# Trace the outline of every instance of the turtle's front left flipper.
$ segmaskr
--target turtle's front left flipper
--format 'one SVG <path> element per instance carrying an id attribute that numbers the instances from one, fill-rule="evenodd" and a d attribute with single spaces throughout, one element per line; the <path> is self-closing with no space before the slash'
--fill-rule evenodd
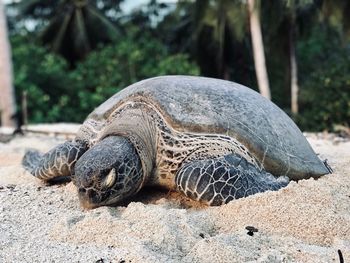
<path id="1" fill-rule="evenodd" d="M 57 146 L 45 154 L 41 154 L 40 152 L 35 150 L 31 150 L 27 151 L 23 158 L 22 163 L 23 167 L 33 175 L 39 179 L 46 181 L 51 181 L 57 178 L 70 176 L 73 171 L 75 163 L 79 158 L 87 149 L 87 144 L 77 141 L 72 142 L 68 141 L 64 143 Z"/>

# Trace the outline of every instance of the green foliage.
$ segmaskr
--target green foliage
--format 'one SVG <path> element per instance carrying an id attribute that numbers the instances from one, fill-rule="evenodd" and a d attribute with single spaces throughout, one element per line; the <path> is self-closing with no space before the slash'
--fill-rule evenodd
<path id="1" fill-rule="evenodd" d="M 13 20 L 11 28 L 15 81 L 18 103 L 22 91 L 28 91 L 29 116 L 31 122 L 82 121 L 91 110 L 113 94 L 132 83 L 142 79 L 159 75 L 174 74 L 199 75 L 199 69 L 190 59 L 195 59 L 199 66 L 201 74 L 211 77 L 227 78 L 253 88 L 257 87 L 246 6 L 246 2 L 229 0 L 211 1 L 177 1 L 175 5 L 159 3 L 153 0 L 149 4 L 128 14 L 123 15 L 118 5 L 123 1 L 99 0 L 84 1 L 76 0 L 27 0 L 12 5 L 19 12 L 8 12 L 13 14 L 18 13 L 22 16 Z M 349 37 L 349 1 L 345 0 L 330 1 L 302 0 L 260 1 L 260 13 L 267 67 L 271 88 L 273 101 L 288 112 L 290 105 L 290 81 L 291 77 L 290 58 L 290 48 L 292 43 L 298 44 L 296 49 L 300 92 L 299 101 L 300 114 L 294 117 L 302 130 L 332 130 L 334 124 L 350 125 L 350 64 Z M 35 22 L 32 39 L 18 35 L 25 33 L 24 27 L 28 19 Z M 36 44 L 40 40 L 53 50 L 59 51 L 67 60 Z"/>
<path id="2" fill-rule="evenodd" d="M 324 28 L 316 28 L 311 36 L 305 41 L 300 42 L 299 47 L 299 59 L 304 62 L 301 65 L 301 72 L 303 72 L 301 80 L 300 103 L 301 113 L 296 119 L 302 130 L 333 130 L 335 124 L 350 125 L 350 52 L 349 48 L 343 47 L 339 37 L 335 34 Z"/>
<path id="3" fill-rule="evenodd" d="M 97 51 L 91 53 L 84 62 L 78 64 L 77 68 L 73 73 L 74 79 L 78 86 L 78 97 L 81 102 L 80 107 L 83 118 L 93 108 L 118 91 L 131 84 L 139 80 L 160 75 L 184 74 L 195 75 L 199 75 L 199 70 L 194 64 L 189 62 L 187 56 L 182 54 L 173 55 L 169 55 L 166 47 L 156 40 L 144 35 L 141 39 L 136 39 L 132 36 L 127 36 L 114 45 L 106 46 Z"/>
<path id="4" fill-rule="evenodd" d="M 18 102 L 20 94 L 26 90 L 28 94 L 28 105 L 30 122 L 50 122 L 67 121 L 80 122 L 97 106 L 118 91 L 135 82 L 143 79 L 160 75 L 183 74 L 198 75 L 199 71 L 196 65 L 190 62 L 187 56 L 182 54 L 170 55 L 166 47 L 158 41 L 145 34 L 137 39 L 134 35 L 127 36 L 115 44 L 102 47 L 98 50 L 92 53 L 73 70 L 69 70 L 67 63 L 64 59 L 53 54 L 47 50 L 32 43 L 29 38 L 17 37 L 12 39 L 14 66 L 15 84 Z"/>
<path id="5" fill-rule="evenodd" d="M 14 74 L 14 82 L 17 98 L 17 104 L 21 105 L 20 100 L 22 92 L 27 90 L 28 102 L 28 111 L 31 122 L 40 122 L 44 121 L 48 122 L 61 121 L 68 121 L 67 115 L 71 115 L 67 107 L 70 103 L 71 97 L 74 93 L 73 83 L 69 77 L 67 63 L 61 58 L 47 51 L 46 49 L 32 43 L 30 38 L 22 37 L 16 37 L 11 40 L 12 47 Z"/>

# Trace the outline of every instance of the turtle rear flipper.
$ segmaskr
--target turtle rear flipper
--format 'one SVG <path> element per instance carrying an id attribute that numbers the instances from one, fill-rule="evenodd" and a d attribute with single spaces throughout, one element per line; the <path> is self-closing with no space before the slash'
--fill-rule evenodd
<path id="1" fill-rule="evenodd" d="M 68 141 L 64 143 L 57 146 L 45 154 L 41 154 L 40 152 L 35 150 L 31 150 L 27 151 L 23 158 L 22 163 L 23 167 L 33 175 L 37 178 L 43 180 L 47 182 L 53 182 L 61 179 L 65 177 L 69 177 L 73 171 L 75 163 L 80 157 L 87 149 L 86 144 L 78 141 L 68 142 Z"/>
<path id="2" fill-rule="evenodd" d="M 240 155 L 230 154 L 225 156 L 211 159 L 193 161 L 186 164 L 179 170 L 176 176 L 176 182 L 177 188 L 187 196 L 193 199 L 204 202 L 210 205 L 219 205 L 230 202 L 232 200 L 248 196 L 253 194 L 270 190 L 277 190 L 287 185 L 290 181 L 285 175 L 277 178 L 265 171 L 257 168 L 252 164 L 248 162 Z"/>

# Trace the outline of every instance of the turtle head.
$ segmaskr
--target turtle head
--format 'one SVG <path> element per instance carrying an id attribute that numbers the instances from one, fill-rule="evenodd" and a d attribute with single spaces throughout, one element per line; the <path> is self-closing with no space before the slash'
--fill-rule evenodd
<path id="1" fill-rule="evenodd" d="M 142 165 L 139 157 L 133 145 L 125 138 L 117 136 L 109 136 L 98 143 L 83 154 L 76 164 L 74 173 L 71 178 L 77 188 L 80 201 L 82 206 L 86 208 L 93 208 L 105 205 L 114 205 L 137 192 L 141 187 L 143 179 Z"/>

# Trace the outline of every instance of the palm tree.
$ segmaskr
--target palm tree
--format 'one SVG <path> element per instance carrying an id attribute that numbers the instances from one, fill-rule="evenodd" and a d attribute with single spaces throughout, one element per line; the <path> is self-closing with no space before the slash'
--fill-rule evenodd
<path id="1" fill-rule="evenodd" d="M 212 77 L 227 79 L 232 78 L 246 84 L 251 83 L 250 73 L 252 70 L 250 66 L 250 59 L 249 44 L 246 40 L 247 36 L 246 23 L 247 14 L 245 5 L 239 0 L 198 0 L 194 1 L 178 1 L 173 11 L 169 13 L 161 23 L 157 27 L 158 37 L 162 38 L 168 45 L 172 52 L 189 52 L 197 62 L 201 69 L 201 74 Z"/>
<path id="2" fill-rule="evenodd" d="M 245 35 L 245 15 L 244 8 L 239 1 L 225 0 L 212 1 L 206 0 L 198 0 L 195 2 L 194 13 L 194 27 L 195 33 L 194 35 L 197 41 L 198 49 L 200 49 L 201 42 L 207 42 L 208 46 L 212 45 L 215 50 L 216 56 L 216 61 L 218 76 L 225 79 L 229 79 L 230 77 L 229 70 L 230 56 L 233 52 L 233 39 L 238 42 L 242 41 Z"/>
<path id="3" fill-rule="evenodd" d="M 15 123 L 14 119 L 16 110 L 15 105 L 14 90 L 12 80 L 12 70 L 11 57 L 10 46 L 7 33 L 7 28 L 6 17 L 4 7 L 2 1 L 0 1 L 0 56 L 0 111 L 0 124 L 4 126 L 15 127 Z"/>
<path id="4" fill-rule="evenodd" d="M 289 54 L 290 72 L 290 80 L 291 102 L 291 112 L 294 114 L 298 114 L 299 110 L 298 96 L 299 92 L 298 75 L 298 68 L 296 48 L 296 43 L 298 35 L 297 24 L 301 22 L 298 18 L 307 16 L 310 18 L 315 16 L 316 12 L 315 4 L 313 0 L 285 0 L 286 14 L 287 23 L 289 28 L 288 31 Z"/>
<path id="5" fill-rule="evenodd" d="M 298 114 L 299 110 L 298 95 L 299 95 L 298 62 L 297 50 L 296 45 L 298 38 L 308 35 L 310 32 L 313 24 L 318 23 L 318 16 L 321 4 L 313 0 L 284 0 L 282 1 L 270 1 L 263 6 L 264 17 L 269 23 L 270 36 L 274 35 L 273 43 L 275 42 L 272 49 L 284 49 L 277 55 L 281 61 L 288 61 L 286 64 L 288 72 L 286 79 L 289 85 L 288 90 L 290 93 L 290 109 L 293 114 Z"/>
<path id="6" fill-rule="evenodd" d="M 289 18 L 290 24 L 289 22 L 290 27 L 289 32 L 289 39 L 290 69 L 290 73 L 291 83 L 290 81 L 291 89 L 291 111 L 293 114 L 297 114 L 299 110 L 298 103 L 298 95 L 299 91 L 298 78 L 298 69 L 297 65 L 296 46 L 296 25 L 295 27 L 296 19 L 296 12 L 295 1 L 293 0 L 291 1 L 290 2 L 290 13 Z"/>
<path id="7" fill-rule="evenodd" d="M 250 29 L 253 48 L 254 60 L 255 68 L 258 84 L 259 89 L 261 94 L 266 98 L 271 99 L 271 96 L 267 71 L 265 60 L 264 48 L 261 30 L 261 26 L 259 16 L 256 0 L 248 0 L 247 2 L 249 13 Z"/>
<path id="8" fill-rule="evenodd" d="M 254 69 L 250 66 L 256 57 L 251 58 L 251 47 L 249 39 L 249 21 L 246 2 L 242 0 L 198 0 L 194 1 L 178 1 L 176 9 L 167 16 L 158 28 L 160 32 L 167 32 L 171 31 L 171 36 L 165 40 L 174 52 L 191 52 L 194 56 L 201 69 L 201 73 L 207 76 L 216 77 L 227 79 L 233 76 L 236 81 L 249 85 L 255 82 L 250 76 Z M 267 92 L 262 91 L 265 95 L 270 93 L 267 85 L 267 88 L 261 88 L 261 90 L 267 90 Z M 253 29 L 261 25 L 254 23 Z M 263 51 L 262 41 L 260 47 Z M 264 67 L 266 73 L 266 66 L 263 62 Z"/>
<path id="9" fill-rule="evenodd" d="M 309 0 L 284 0 L 283 2 L 279 3 L 280 7 L 280 26 L 285 29 L 279 31 L 285 35 L 279 37 L 286 39 L 286 46 L 288 46 L 288 52 L 285 53 L 289 56 L 285 58 L 289 61 L 288 69 L 289 67 L 289 80 L 290 90 L 291 106 L 290 106 L 292 114 L 297 114 L 299 110 L 298 99 L 299 90 L 298 77 L 298 67 L 296 49 L 296 43 L 298 35 L 297 25 L 298 21 L 298 16 L 300 12 L 300 9 L 303 9 Z M 278 24 L 277 20 L 275 23 Z"/>
<path id="10" fill-rule="evenodd" d="M 85 57 L 92 49 L 96 48 L 99 43 L 103 43 L 115 40 L 120 34 L 120 32 L 108 17 L 100 11 L 118 11 L 121 0 L 112 1 L 108 0 L 26 0 L 13 5 L 18 8 L 21 19 L 34 19 L 39 27 L 43 27 L 40 34 L 40 39 L 54 51 L 61 54 L 68 59 L 72 63 Z"/>

